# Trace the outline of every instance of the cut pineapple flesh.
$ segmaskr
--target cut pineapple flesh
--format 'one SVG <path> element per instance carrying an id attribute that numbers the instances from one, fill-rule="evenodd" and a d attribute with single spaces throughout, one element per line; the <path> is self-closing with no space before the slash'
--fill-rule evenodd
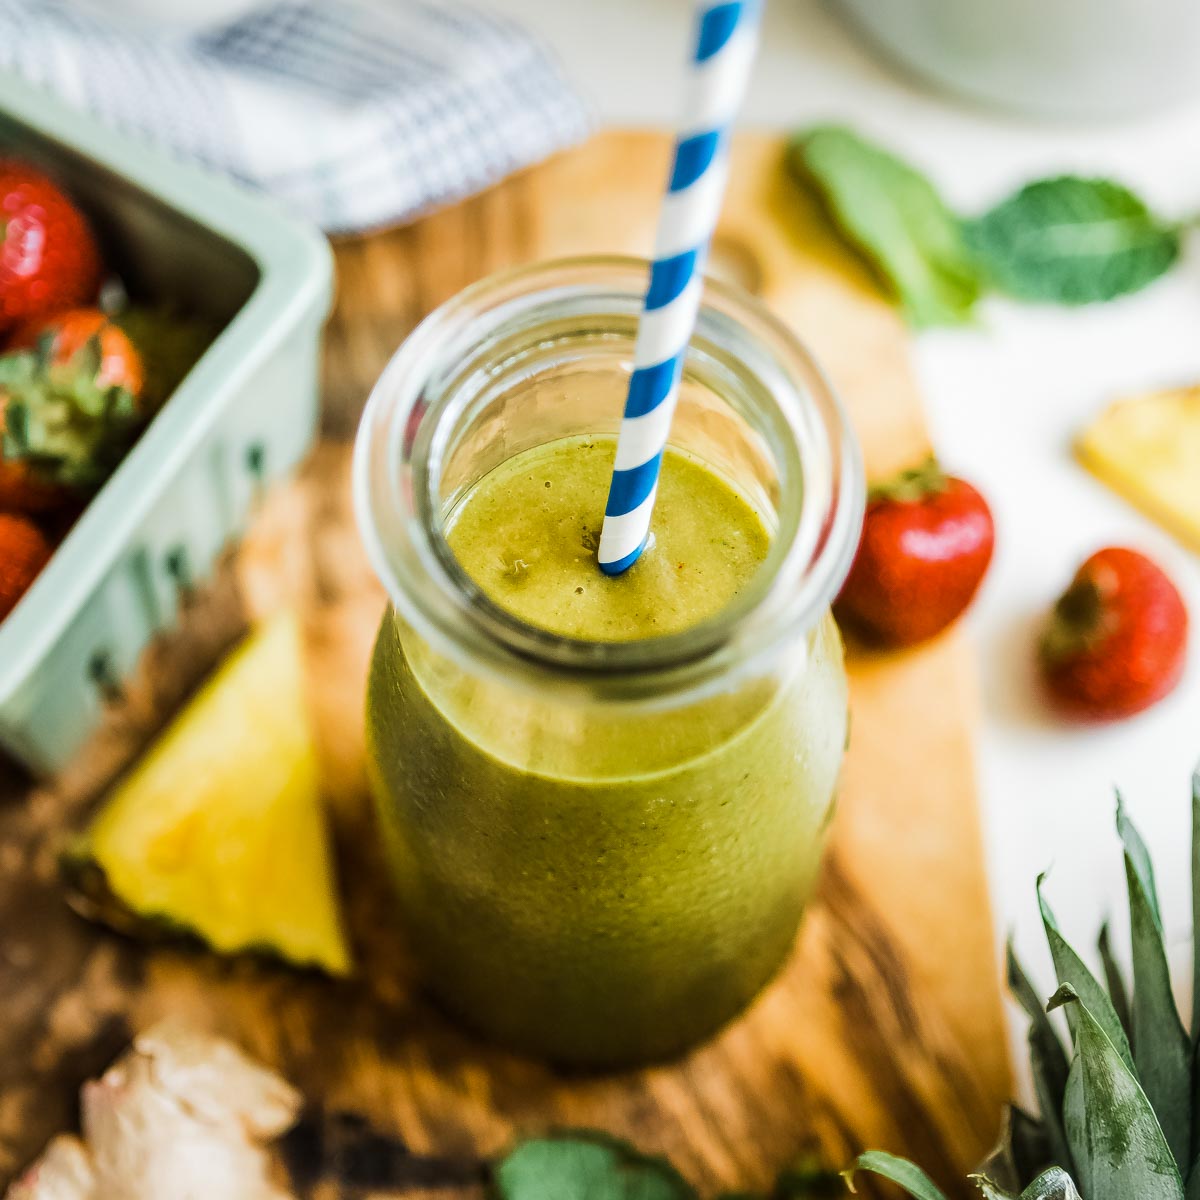
<path id="1" fill-rule="evenodd" d="M 331 852 L 319 786 L 317 762 L 305 707 L 299 630 L 295 618 L 287 614 L 274 618 L 235 650 L 112 793 L 86 835 L 83 850 L 99 865 L 114 896 L 137 914 L 191 929 L 220 953 L 265 949 L 298 964 L 317 966 L 337 975 L 349 970 L 349 954 L 340 924 Z"/>
<path id="2" fill-rule="evenodd" d="M 1194 549 L 1200 550 L 1200 386 L 1156 392 L 1115 402 L 1080 436 L 1078 454 L 1093 473 Z"/>

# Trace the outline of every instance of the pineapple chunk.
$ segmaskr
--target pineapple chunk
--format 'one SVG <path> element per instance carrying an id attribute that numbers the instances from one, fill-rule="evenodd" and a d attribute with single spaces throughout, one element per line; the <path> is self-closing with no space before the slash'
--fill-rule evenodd
<path id="1" fill-rule="evenodd" d="M 1114 402 L 1080 436 L 1077 451 L 1087 468 L 1194 549 L 1200 550 L 1200 385 L 1188 388 L 1161 391 Z"/>
<path id="2" fill-rule="evenodd" d="M 340 925 L 332 861 L 319 786 L 316 756 L 305 709 L 299 633 L 295 617 L 283 614 L 250 636 L 213 675 L 115 790 L 86 833 L 82 851 L 100 867 L 115 898 L 140 916 L 188 928 L 221 953 L 265 948 L 297 964 L 315 965 L 337 975 L 349 971 L 349 955 Z"/>

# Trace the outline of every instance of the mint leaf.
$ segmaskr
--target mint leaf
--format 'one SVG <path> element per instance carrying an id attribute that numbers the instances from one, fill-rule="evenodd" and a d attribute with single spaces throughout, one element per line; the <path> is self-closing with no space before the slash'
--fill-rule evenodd
<path id="1" fill-rule="evenodd" d="M 1178 258 L 1181 237 L 1175 227 L 1157 219 L 1137 196 L 1119 184 L 1103 180 L 1064 176 L 1028 184 L 980 218 L 965 223 L 966 242 L 996 288 L 1018 299 L 1076 305 L 1105 301 L 1143 288 L 1164 273 Z"/>
<path id="2" fill-rule="evenodd" d="M 931 183 L 911 166 L 845 128 L 825 125 L 796 136 L 788 154 L 794 172 L 812 181 L 841 230 L 891 287 L 911 324 L 918 327 L 967 323 L 981 289 L 980 273 L 966 245 L 959 220 L 948 209 Z"/>
<path id="3" fill-rule="evenodd" d="M 696 1200 L 696 1193 L 665 1160 L 643 1155 L 621 1141 L 592 1133 L 571 1133 L 522 1140 L 494 1167 L 491 1190 L 492 1200 Z"/>

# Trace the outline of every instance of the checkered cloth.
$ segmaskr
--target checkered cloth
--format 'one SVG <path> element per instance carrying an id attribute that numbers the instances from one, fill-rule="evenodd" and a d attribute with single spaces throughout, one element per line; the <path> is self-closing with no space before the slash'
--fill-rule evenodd
<path id="1" fill-rule="evenodd" d="M 331 233 L 346 233 L 389 224 L 470 193 L 581 138 L 588 127 L 584 108 L 544 48 L 509 20 L 447 0 L 284 0 L 253 11 L 228 26 L 185 38 L 114 27 L 77 9 L 30 0 L 0 0 L 0 64 L 108 122 L 269 193 Z"/>

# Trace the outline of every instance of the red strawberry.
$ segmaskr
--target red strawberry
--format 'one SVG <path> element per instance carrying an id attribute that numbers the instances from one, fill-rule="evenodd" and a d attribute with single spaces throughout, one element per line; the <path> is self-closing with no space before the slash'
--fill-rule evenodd
<path id="1" fill-rule="evenodd" d="M 0 620 L 9 615 L 51 556 L 51 547 L 38 527 L 26 518 L 14 514 L 0 513 Z"/>
<path id="2" fill-rule="evenodd" d="M 6 329 L 24 319 L 93 302 L 100 285 L 102 265 L 96 241 L 87 220 L 70 199 L 45 175 L 12 159 L 0 161 L 0 329 Z"/>
<path id="3" fill-rule="evenodd" d="M 136 396 L 143 390 L 144 374 L 141 357 L 124 331 L 104 313 L 95 308 L 77 308 L 23 322 L 12 332 L 8 344 L 8 351 L 36 349 L 42 337 L 50 337 L 50 361 L 52 366 L 66 367 L 73 363 L 82 365 L 89 343 L 94 339 L 99 364 L 92 377 L 100 388 L 123 387 Z"/>
<path id="4" fill-rule="evenodd" d="M 60 488 L 64 501 L 86 497 L 104 482 L 136 437 L 148 417 L 142 398 L 144 375 L 141 357 L 126 334 L 104 314 L 94 309 L 75 309 L 20 325 L 13 339 L 14 347 L 0 356 L 0 409 L 3 415 L 2 459 L 8 464 L 24 464 L 27 478 Z M 38 511 L 31 504 L 25 511 Z"/>
<path id="5" fill-rule="evenodd" d="M 71 503 L 73 496 L 71 491 L 41 474 L 25 460 L 0 458 L 0 512 L 42 515 L 62 510 Z"/>
<path id="6" fill-rule="evenodd" d="M 1186 660 L 1188 613 L 1178 589 L 1156 564 L 1135 550 L 1109 547 L 1096 552 L 1084 562 L 1057 603 L 1040 644 L 1040 661 L 1046 685 L 1057 704 L 1072 715 L 1100 721 L 1130 716 L 1145 709 L 1172 692 L 1182 676 Z"/>
<path id="7" fill-rule="evenodd" d="M 973 598 L 987 570 L 994 547 L 994 524 L 988 505 L 976 489 L 964 481 L 944 474 L 932 460 L 871 491 L 858 552 L 836 604 L 837 614 L 874 641 L 891 646 L 907 646 L 935 636 L 958 617 Z"/>

